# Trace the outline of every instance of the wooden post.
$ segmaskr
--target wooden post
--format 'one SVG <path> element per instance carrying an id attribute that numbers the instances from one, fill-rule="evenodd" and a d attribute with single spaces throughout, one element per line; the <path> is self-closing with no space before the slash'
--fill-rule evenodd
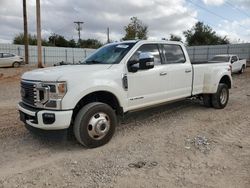
<path id="1" fill-rule="evenodd" d="M 28 31 L 27 16 L 26 0 L 23 0 L 23 16 L 24 32 L 24 38 L 25 54 L 25 63 L 28 64 L 29 64 L 29 53 L 28 44 L 29 46 Z"/>
<path id="2" fill-rule="evenodd" d="M 43 68 L 42 59 L 42 48 L 41 33 L 41 24 L 40 9 L 40 0 L 36 0 L 36 11 L 37 27 L 37 47 L 38 63 L 38 68 Z"/>

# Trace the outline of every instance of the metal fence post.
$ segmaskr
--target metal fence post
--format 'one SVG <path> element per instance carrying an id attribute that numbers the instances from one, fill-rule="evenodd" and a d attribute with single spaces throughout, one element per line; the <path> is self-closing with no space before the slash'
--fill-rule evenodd
<path id="1" fill-rule="evenodd" d="M 46 64 L 45 57 L 46 59 L 45 48 L 46 47 L 43 47 L 43 55 L 44 65 Z"/>
<path id="2" fill-rule="evenodd" d="M 86 59 L 87 56 L 86 49 L 84 49 L 84 53 Z"/>
<path id="3" fill-rule="evenodd" d="M 65 60 L 67 63 L 67 49 L 65 49 Z"/>
<path id="4" fill-rule="evenodd" d="M 227 54 L 229 54 L 229 45 L 227 45 Z"/>
<path id="5" fill-rule="evenodd" d="M 72 48 L 73 58 L 73 65 L 75 61 L 74 58 L 74 48 Z"/>
<path id="6" fill-rule="evenodd" d="M 195 62 L 195 47 L 193 47 L 193 62 Z"/>
<path id="7" fill-rule="evenodd" d="M 207 49 L 207 61 L 209 58 L 209 46 Z"/>
<path id="8" fill-rule="evenodd" d="M 20 56 L 20 47 L 17 48 L 18 52 L 18 56 Z"/>

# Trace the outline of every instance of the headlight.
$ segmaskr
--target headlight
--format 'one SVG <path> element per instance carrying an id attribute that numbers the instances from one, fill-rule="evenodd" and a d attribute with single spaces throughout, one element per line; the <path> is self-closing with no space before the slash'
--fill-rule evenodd
<path id="1" fill-rule="evenodd" d="M 67 91 L 67 87 L 66 82 L 60 82 L 56 83 L 43 83 L 43 87 L 48 87 L 49 93 L 49 98 L 52 99 L 62 99 L 66 93 Z"/>
<path id="2" fill-rule="evenodd" d="M 42 84 L 41 82 L 37 88 L 37 106 L 40 107 L 52 109 L 61 109 L 61 101 L 65 95 L 67 91 L 67 86 L 66 82 L 43 82 Z"/>

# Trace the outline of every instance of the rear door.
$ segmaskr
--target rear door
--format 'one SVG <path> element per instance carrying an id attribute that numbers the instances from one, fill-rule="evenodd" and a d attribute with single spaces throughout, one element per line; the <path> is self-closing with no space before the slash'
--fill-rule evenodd
<path id="1" fill-rule="evenodd" d="M 188 97 L 191 95 L 192 85 L 192 66 L 189 61 L 186 60 L 184 52 L 181 46 L 177 44 L 163 44 L 162 46 L 163 50 L 164 58 L 163 62 L 167 75 L 165 78 L 165 82 L 164 86 L 167 93 L 167 99 L 170 100 L 178 99 Z"/>

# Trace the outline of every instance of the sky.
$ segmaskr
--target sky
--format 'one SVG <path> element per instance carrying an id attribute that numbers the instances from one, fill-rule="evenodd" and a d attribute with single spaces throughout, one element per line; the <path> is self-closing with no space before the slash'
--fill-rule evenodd
<path id="1" fill-rule="evenodd" d="M 180 35 L 184 41 L 183 31 L 190 29 L 197 21 L 201 21 L 213 28 L 218 35 L 228 37 L 232 43 L 250 42 L 250 0 L 157 0 L 129 0 L 123 1 L 108 0 L 41 0 L 41 4 L 42 38 L 48 38 L 53 32 L 62 35 L 67 39 L 73 39 L 77 40 L 78 37 L 74 21 L 84 21 L 81 39 L 94 38 L 104 42 L 107 40 L 106 31 L 108 26 L 110 29 L 110 38 L 114 41 L 119 41 L 125 35 L 124 28 L 130 21 L 130 17 L 137 16 L 143 23 L 147 25 L 149 30 L 148 37 L 153 40 L 159 40 L 163 38 L 170 38 L 170 34 Z M 0 21 L 1 25 L 0 30 L 0 43 L 12 43 L 14 36 L 23 32 L 23 25 L 22 0 L 0 0 Z M 36 34 L 36 0 L 27 0 L 28 22 L 28 29 L 30 34 Z"/>

